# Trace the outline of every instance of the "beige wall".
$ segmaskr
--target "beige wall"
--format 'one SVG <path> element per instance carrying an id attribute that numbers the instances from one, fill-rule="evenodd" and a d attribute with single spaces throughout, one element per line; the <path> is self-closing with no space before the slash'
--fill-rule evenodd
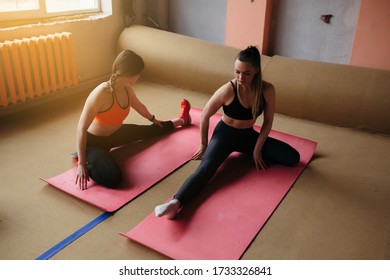
<path id="1" fill-rule="evenodd" d="M 124 28 L 122 12 L 122 2 L 114 0 L 112 8 L 112 15 L 108 15 L 104 17 L 93 19 L 84 19 L 69 21 L 45 23 L 41 23 L 9 28 L 0 28 L 0 42 L 7 40 L 20 39 L 26 37 L 36 36 L 50 34 L 58 32 L 71 32 L 73 35 L 75 55 L 75 59 L 80 83 L 87 82 L 94 79 L 100 78 L 109 74 L 111 69 L 112 63 L 116 55 L 116 49 L 117 39 L 120 33 Z"/>

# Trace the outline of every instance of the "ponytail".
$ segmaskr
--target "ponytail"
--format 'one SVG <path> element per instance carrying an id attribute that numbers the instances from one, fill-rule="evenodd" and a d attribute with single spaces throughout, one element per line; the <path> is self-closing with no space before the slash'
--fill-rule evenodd
<path id="1" fill-rule="evenodd" d="M 261 66 L 261 56 L 259 50 L 254 46 L 250 46 L 245 49 L 239 52 L 236 58 L 240 61 L 250 63 L 257 71 L 252 81 L 251 88 L 255 93 L 254 103 L 252 108 L 252 112 L 253 120 L 257 118 L 260 112 L 260 108 L 264 107 L 263 100 L 263 84 Z"/>

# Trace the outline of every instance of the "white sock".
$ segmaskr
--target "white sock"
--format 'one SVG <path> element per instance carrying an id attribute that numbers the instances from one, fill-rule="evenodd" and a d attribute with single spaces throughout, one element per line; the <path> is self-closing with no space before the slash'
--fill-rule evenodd
<path id="1" fill-rule="evenodd" d="M 180 207 L 180 203 L 177 199 L 173 199 L 168 202 L 164 204 L 156 206 L 155 209 L 155 215 L 158 217 L 166 216 L 166 218 L 170 219 L 174 219 Z"/>

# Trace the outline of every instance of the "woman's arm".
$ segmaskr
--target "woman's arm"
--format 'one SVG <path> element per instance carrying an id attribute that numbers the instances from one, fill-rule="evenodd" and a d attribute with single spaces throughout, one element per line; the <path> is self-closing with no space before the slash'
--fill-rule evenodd
<path id="1" fill-rule="evenodd" d="M 193 155 L 192 159 L 201 159 L 208 145 L 208 141 L 209 121 L 212 116 L 225 104 L 231 94 L 230 87 L 230 83 L 222 86 L 217 90 L 209 100 L 204 108 L 201 116 L 200 125 L 200 137 L 201 142 L 197 152 Z"/>
<path id="2" fill-rule="evenodd" d="M 272 84 L 267 84 L 264 92 L 264 96 L 266 103 L 263 115 L 263 122 L 258 139 L 256 143 L 255 148 L 253 154 L 254 161 L 257 169 L 266 169 L 267 167 L 264 162 L 262 158 L 262 149 L 265 142 L 272 128 L 275 110 L 275 90 Z"/>
<path id="3" fill-rule="evenodd" d="M 78 163 L 78 167 L 76 177 L 75 184 L 79 184 L 80 189 L 85 190 L 87 185 L 87 181 L 89 181 L 89 177 L 86 166 L 86 153 L 87 131 L 97 113 L 99 112 L 102 107 L 104 103 L 104 95 L 109 89 L 105 88 L 104 86 L 100 85 L 94 89 L 88 97 L 86 101 L 78 123 L 77 130 L 77 145 Z"/>
<path id="4" fill-rule="evenodd" d="M 148 120 L 162 127 L 161 122 L 161 120 L 159 120 L 155 119 L 155 116 L 151 114 L 147 108 L 137 97 L 135 93 L 131 87 L 130 86 L 126 86 L 127 90 L 128 88 L 130 104 L 133 109 L 142 116 Z"/>

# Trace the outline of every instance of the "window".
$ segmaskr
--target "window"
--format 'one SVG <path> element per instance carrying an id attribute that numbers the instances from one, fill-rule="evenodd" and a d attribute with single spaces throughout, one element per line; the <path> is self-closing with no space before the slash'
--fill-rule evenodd
<path id="1" fill-rule="evenodd" d="M 72 11 L 87 11 L 94 10 L 98 8 L 98 1 L 94 0 L 46 0 L 46 8 L 49 13 L 57 12 Z"/>
<path id="2" fill-rule="evenodd" d="M 15 20 L 50 17 L 54 16 L 72 14 L 81 13 L 96 12 L 100 12 L 100 0 L 0 0 L 0 20 Z"/>

